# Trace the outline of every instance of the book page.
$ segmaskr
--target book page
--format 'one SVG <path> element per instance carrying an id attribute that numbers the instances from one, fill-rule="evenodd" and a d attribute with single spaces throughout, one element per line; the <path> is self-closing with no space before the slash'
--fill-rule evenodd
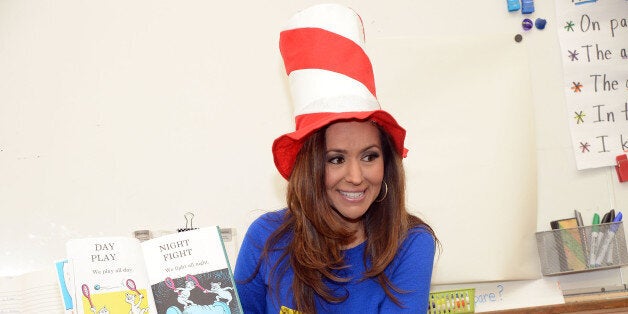
<path id="1" fill-rule="evenodd" d="M 5 277 L 0 277 L 0 314 L 37 313 L 64 313 L 61 296 L 57 282 L 56 271 L 51 267 L 43 270 L 32 272 L 17 276 Z"/>
<path id="2" fill-rule="evenodd" d="M 155 312 L 152 296 L 149 292 L 147 279 L 139 242 L 136 238 L 116 237 L 107 237 L 105 238 L 92 238 L 71 240 L 66 244 L 69 263 L 72 267 L 74 279 L 74 297 L 77 313 L 133 313 Z"/>
<path id="3" fill-rule="evenodd" d="M 237 294 L 231 270 L 218 227 L 214 226 L 172 234 L 142 242 L 147 272 L 155 300 L 155 304 L 158 313 L 243 313 Z"/>

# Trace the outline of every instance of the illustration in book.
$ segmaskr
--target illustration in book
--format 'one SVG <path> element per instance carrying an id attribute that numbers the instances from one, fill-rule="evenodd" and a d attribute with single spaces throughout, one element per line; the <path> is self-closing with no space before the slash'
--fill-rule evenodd
<path id="1" fill-rule="evenodd" d="M 120 291 L 105 293 L 98 293 L 92 298 L 91 290 L 88 284 L 81 284 L 83 308 L 88 308 L 93 313 L 100 314 L 115 313 L 119 309 L 128 310 L 128 314 L 141 314 L 148 313 L 148 306 L 147 302 L 143 302 L 146 294 L 146 290 L 138 291 L 134 282 L 131 278 L 126 280 L 126 285 L 130 292 Z M 100 286 L 96 285 L 95 288 L 101 290 Z"/>
<path id="2" fill-rule="evenodd" d="M 240 313 L 237 301 L 234 301 L 235 297 L 235 290 L 232 286 L 232 282 L 227 269 L 223 269 L 207 273 L 194 275 L 187 274 L 185 277 L 175 278 L 166 277 L 164 281 L 153 285 L 152 287 L 158 312 L 173 313 Z"/>

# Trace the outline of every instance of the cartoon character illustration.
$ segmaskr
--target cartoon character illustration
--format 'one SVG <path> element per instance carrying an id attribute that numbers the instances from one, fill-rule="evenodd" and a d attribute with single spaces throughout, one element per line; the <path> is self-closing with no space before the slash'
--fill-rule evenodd
<path id="1" fill-rule="evenodd" d="M 95 314 L 108 314 L 110 313 L 108 309 L 104 306 L 97 312 L 95 307 L 91 298 L 91 293 L 88 285 L 83 283 L 81 289 L 83 294 L 90 304 L 90 310 Z"/>
<path id="2" fill-rule="evenodd" d="M 169 277 L 164 280 L 165 285 L 173 291 L 177 293 L 177 302 L 183 304 L 183 310 L 176 306 L 169 306 L 165 313 L 168 314 L 231 314 L 231 310 L 228 304 L 230 303 L 233 298 L 232 294 L 227 290 L 233 290 L 233 287 L 228 287 L 222 288 L 220 282 L 210 282 L 211 287 L 210 289 L 204 288 L 195 276 L 188 274 L 185 278 L 184 288 L 176 286 L 173 279 Z M 212 293 L 217 295 L 213 304 L 199 304 L 195 303 L 189 299 L 192 294 L 192 290 L 197 287 L 201 291 L 206 294 Z M 195 301 L 200 302 L 200 301 L 195 299 Z M 201 297 L 197 295 L 196 297 Z"/>
<path id="3" fill-rule="evenodd" d="M 141 308 L 140 306 L 143 296 L 138 290 L 134 280 L 130 279 L 126 279 L 126 284 L 127 288 L 136 293 L 139 297 L 138 303 L 135 303 L 135 294 L 125 293 L 125 300 L 131 307 L 129 314 L 142 314 L 148 312 L 148 308 Z"/>
<path id="4" fill-rule="evenodd" d="M 220 282 L 216 283 L 214 282 L 210 282 L 211 288 L 208 290 L 203 291 L 206 293 L 210 292 L 216 294 L 216 302 L 219 302 L 221 298 L 222 299 L 226 300 L 226 304 L 229 305 L 232 299 L 232 294 L 227 290 L 233 290 L 233 288 L 231 287 L 226 287 L 222 288 Z"/>
<path id="5" fill-rule="evenodd" d="M 173 290 L 178 293 L 177 301 L 185 306 L 183 307 L 186 308 L 191 305 L 195 305 L 195 303 L 189 299 L 191 292 L 191 290 L 195 288 L 196 286 L 194 282 L 190 280 L 186 280 L 185 284 L 185 288 L 178 287 Z"/>
<path id="6" fill-rule="evenodd" d="M 133 303 L 135 302 L 135 294 L 131 293 L 125 293 L 125 302 L 129 304 L 130 304 L 131 308 L 130 309 L 129 314 L 142 314 L 148 312 L 147 308 L 141 308 L 140 305 L 143 298 L 143 294 L 137 294 L 139 295 L 137 303 Z"/>

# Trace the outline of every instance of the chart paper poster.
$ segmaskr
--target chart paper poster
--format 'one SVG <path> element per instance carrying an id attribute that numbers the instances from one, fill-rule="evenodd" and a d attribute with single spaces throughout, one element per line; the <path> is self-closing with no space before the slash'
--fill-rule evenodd
<path id="1" fill-rule="evenodd" d="M 628 1 L 624 0 L 585 1 L 581 0 L 556 0 L 556 25 L 561 48 L 560 52 L 564 71 L 564 90 L 573 148 L 578 170 L 616 165 L 615 156 L 625 154 L 628 150 Z"/>

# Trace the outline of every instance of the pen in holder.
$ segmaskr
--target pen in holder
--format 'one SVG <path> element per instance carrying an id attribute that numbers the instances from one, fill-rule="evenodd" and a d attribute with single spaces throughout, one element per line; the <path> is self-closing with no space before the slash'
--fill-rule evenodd
<path id="1" fill-rule="evenodd" d="M 606 223 L 590 226 L 586 226 L 545 231 L 536 233 L 537 245 L 543 275 L 553 275 L 619 267 L 628 264 L 628 256 L 623 225 L 621 222 Z"/>

